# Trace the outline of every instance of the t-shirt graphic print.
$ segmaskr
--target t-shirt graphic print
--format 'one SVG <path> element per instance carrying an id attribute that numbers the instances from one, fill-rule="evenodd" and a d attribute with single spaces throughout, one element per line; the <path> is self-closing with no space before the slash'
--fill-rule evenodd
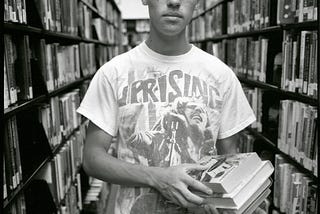
<path id="1" fill-rule="evenodd" d="M 135 164 L 142 164 L 148 166 L 168 167 L 184 163 L 194 163 L 205 155 L 216 154 L 216 139 L 233 135 L 254 121 L 254 115 L 248 104 L 239 84 L 234 75 L 221 61 L 193 46 L 189 52 L 183 55 L 170 57 L 158 54 L 150 49 L 144 43 L 125 54 L 119 56 L 100 68 L 94 78 L 78 111 L 102 129 L 112 135 L 117 137 L 117 154 L 119 159 Z M 132 188 L 121 186 L 117 194 L 115 209 L 115 213 L 128 213 L 132 214 L 151 213 L 186 213 L 186 211 L 163 198 L 156 190 L 149 188 Z M 241 115 L 235 113 L 241 109 Z M 225 123 L 227 117 L 230 121 Z M 234 99 L 232 102 L 227 99 Z"/>

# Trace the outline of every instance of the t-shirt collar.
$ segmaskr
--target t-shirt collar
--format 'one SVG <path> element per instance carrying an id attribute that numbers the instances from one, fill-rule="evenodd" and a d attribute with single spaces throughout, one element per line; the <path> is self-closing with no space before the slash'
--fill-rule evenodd
<path id="1" fill-rule="evenodd" d="M 161 54 L 156 52 L 148 47 L 145 41 L 143 41 L 140 45 L 142 51 L 143 51 L 148 55 L 157 60 L 157 61 L 176 62 L 184 60 L 185 61 L 187 57 L 190 57 L 194 51 L 195 48 L 194 45 L 191 44 L 191 49 L 187 52 L 183 54 L 179 55 L 171 56 Z"/>

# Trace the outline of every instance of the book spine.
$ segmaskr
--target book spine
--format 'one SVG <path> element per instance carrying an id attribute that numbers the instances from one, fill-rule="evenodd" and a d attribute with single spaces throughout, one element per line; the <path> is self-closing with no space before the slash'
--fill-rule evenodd
<path id="1" fill-rule="evenodd" d="M 310 52 L 311 46 L 312 36 L 311 32 L 307 32 L 306 36 L 305 37 L 305 45 L 304 50 L 305 48 L 303 59 L 301 60 L 305 61 L 303 63 L 304 66 L 303 69 L 303 88 L 302 92 L 303 94 L 307 94 L 308 86 L 308 82 L 309 72 L 310 66 L 309 68 L 311 58 L 310 57 Z"/>

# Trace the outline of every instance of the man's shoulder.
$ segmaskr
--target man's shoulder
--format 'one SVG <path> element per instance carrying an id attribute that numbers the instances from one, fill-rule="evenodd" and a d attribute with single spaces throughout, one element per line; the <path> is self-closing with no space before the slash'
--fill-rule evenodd
<path id="1" fill-rule="evenodd" d="M 221 60 L 217 57 L 197 47 L 195 47 L 194 49 L 195 51 L 196 56 L 197 54 L 197 59 L 203 61 L 201 62 L 207 63 L 211 65 L 221 66 L 222 67 L 230 70 L 229 66 L 228 66 Z"/>
<path id="2" fill-rule="evenodd" d="M 198 66 L 199 70 L 201 68 L 205 68 L 205 70 L 208 70 L 210 74 L 214 76 L 215 78 L 223 81 L 228 80 L 229 80 L 234 77 L 234 73 L 230 67 L 217 57 L 209 53 L 204 51 L 201 49 L 197 47 L 195 47 L 195 61 Z"/>
<path id="3" fill-rule="evenodd" d="M 129 67 L 131 65 L 132 61 L 131 56 L 134 54 L 135 48 L 132 49 L 126 52 L 120 54 L 112 58 L 108 61 L 103 64 L 99 69 L 100 70 L 104 73 L 107 73 L 108 75 L 112 75 L 112 73 L 122 71 Z"/>

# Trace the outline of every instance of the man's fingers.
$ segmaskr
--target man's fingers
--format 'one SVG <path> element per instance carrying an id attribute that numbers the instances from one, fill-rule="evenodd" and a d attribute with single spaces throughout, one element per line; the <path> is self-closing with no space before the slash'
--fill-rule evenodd
<path id="1" fill-rule="evenodd" d="M 197 180 L 192 178 L 190 175 L 188 178 L 187 176 L 185 181 L 192 189 L 203 192 L 204 193 L 210 195 L 212 194 L 212 192 L 211 188 L 210 188 L 204 184 Z"/>
<path id="2" fill-rule="evenodd" d="M 183 164 L 184 167 L 187 172 L 198 170 L 196 171 L 202 171 L 208 169 L 209 165 L 193 164 Z"/>
<path id="3" fill-rule="evenodd" d="M 197 195 L 192 193 L 187 187 L 185 187 L 181 189 L 181 193 L 187 201 L 193 204 L 194 205 L 201 205 L 203 203 L 204 199 Z"/>
<path id="4" fill-rule="evenodd" d="M 220 212 L 211 204 L 207 204 L 203 206 L 205 207 L 204 208 L 207 214 L 219 214 Z"/>

